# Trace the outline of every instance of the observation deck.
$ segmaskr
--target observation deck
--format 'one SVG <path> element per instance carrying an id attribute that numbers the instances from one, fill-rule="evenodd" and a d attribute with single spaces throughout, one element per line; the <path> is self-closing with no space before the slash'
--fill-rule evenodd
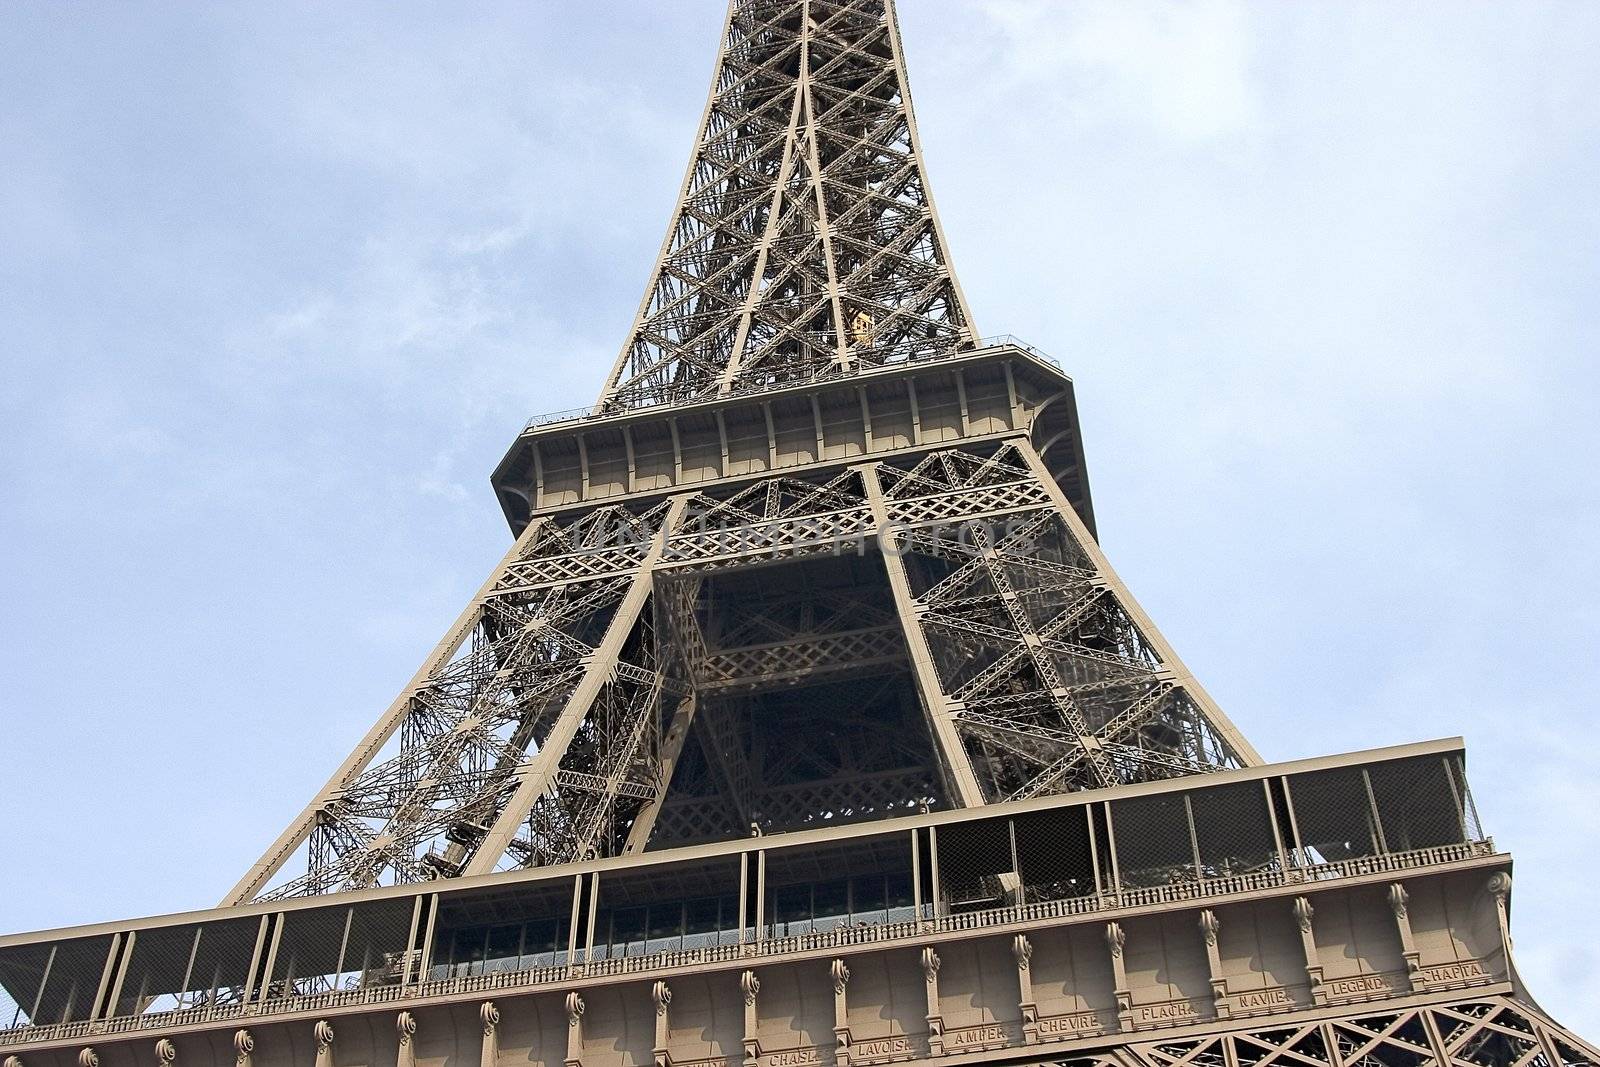
<path id="1" fill-rule="evenodd" d="M 532 514 L 573 509 L 629 496 L 645 506 L 661 495 L 690 486 L 700 489 L 808 468 L 825 469 L 851 462 L 1026 434 L 1091 532 L 1095 527 L 1073 384 L 1056 361 L 1014 337 L 1002 336 L 932 358 L 881 364 L 858 364 L 800 378 L 755 382 L 714 397 L 629 407 L 573 409 L 531 419 L 491 476 L 497 497 L 514 532 L 520 533 Z"/>
<path id="2" fill-rule="evenodd" d="M 1466 784 L 1462 743 L 1454 739 L 1103 790 L 709 844 L 541 869 L 274 902 L 0 938 L 0 1053 L 24 1056 L 29 1067 L 77 1064 L 87 1048 L 107 1067 L 146 1062 L 156 1041 L 188 1062 L 223 1062 L 247 1038 L 255 1066 L 309 1062 L 313 1045 L 335 1034 L 340 1063 L 475 1063 L 492 1039 L 498 1054 L 581 1067 L 872 1064 L 924 1059 L 966 1063 L 1178 1034 L 1269 1015 L 1300 1023 L 1379 999 L 1389 1004 L 1513 991 L 1507 924 L 1510 861 L 1480 829 Z"/>

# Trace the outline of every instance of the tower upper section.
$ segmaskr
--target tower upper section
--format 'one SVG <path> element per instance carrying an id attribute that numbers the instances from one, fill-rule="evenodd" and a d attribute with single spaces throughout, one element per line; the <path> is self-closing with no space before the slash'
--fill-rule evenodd
<path id="1" fill-rule="evenodd" d="M 732 0 L 703 121 L 669 231 L 626 344 L 599 399 L 602 412 L 683 402 L 813 381 L 875 365 L 936 358 L 972 343 L 972 319 L 952 267 L 927 181 L 904 67 L 893 0 Z"/>

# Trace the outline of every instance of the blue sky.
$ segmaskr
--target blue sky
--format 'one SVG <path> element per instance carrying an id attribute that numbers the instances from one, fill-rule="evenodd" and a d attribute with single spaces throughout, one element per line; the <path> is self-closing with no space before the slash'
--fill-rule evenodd
<path id="1" fill-rule="evenodd" d="M 11 3 L 0 20 L 0 546 L 2 799 L 9 843 L 0 927 L 10 931 L 205 906 L 223 895 L 384 707 L 507 544 L 486 477 L 528 414 L 590 403 L 623 338 L 666 223 L 709 77 L 721 4 L 239 5 Z M 1600 1034 L 1600 920 L 1587 887 L 1600 875 L 1600 789 L 1590 755 L 1598 717 L 1600 316 L 1593 293 L 1600 259 L 1600 4 L 1062 3 L 1045 0 L 902 0 L 902 21 L 933 184 L 961 278 L 984 333 L 1015 332 L 1059 358 L 1077 381 L 1103 545 L 1172 642 L 1268 758 L 1281 759 L 1464 733 L 1484 821 L 1518 859 L 1514 910 L 1521 968 L 1548 1009 L 1592 1037 Z"/>

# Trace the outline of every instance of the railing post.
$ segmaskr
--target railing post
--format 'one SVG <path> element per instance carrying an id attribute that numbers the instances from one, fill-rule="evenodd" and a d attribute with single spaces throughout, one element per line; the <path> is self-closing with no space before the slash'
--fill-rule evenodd
<path id="1" fill-rule="evenodd" d="M 585 1010 L 585 1003 L 580 993 L 573 991 L 567 994 L 565 1002 L 568 1025 L 565 1067 L 580 1067 L 584 1040 L 583 1035 L 583 1017 Z"/>
<path id="2" fill-rule="evenodd" d="M 253 1054 L 255 1047 L 254 1037 L 248 1029 L 241 1028 L 234 1033 L 233 1044 L 236 1056 L 235 1067 L 253 1067 Z"/>
<path id="3" fill-rule="evenodd" d="M 1217 1018 L 1228 1018 L 1231 1014 L 1227 982 L 1222 973 L 1218 940 L 1220 924 L 1213 909 L 1201 910 L 1199 918 L 1199 926 L 1202 934 L 1207 960 L 1208 974 Z"/>
<path id="4" fill-rule="evenodd" d="M 1031 957 L 1033 953 L 1033 946 L 1025 934 L 1019 933 L 1012 939 L 1011 948 L 1017 970 L 1019 994 L 1019 1010 L 1023 1039 L 1028 1044 L 1037 1043 L 1039 1037 L 1038 1028 L 1038 1014 L 1031 977 Z"/>
<path id="5" fill-rule="evenodd" d="M 415 1018 L 409 1011 L 400 1011 L 396 1018 L 396 1027 L 398 1042 L 397 1067 L 416 1067 L 415 1040 L 417 1025 Z"/>
<path id="6" fill-rule="evenodd" d="M 421 923 L 421 911 L 423 903 L 423 896 L 419 893 L 414 899 L 413 907 L 405 947 L 405 953 L 402 960 L 401 987 L 409 986 L 413 962 L 415 956 L 419 927 Z"/>
<path id="7" fill-rule="evenodd" d="M 672 999 L 672 992 L 667 982 L 658 980 L 652 985 L 652 999 L 655 1011 L 654 1036 L 652 1055 L 654 1067 L 671 1067 L 670 1044 L 670 1023 L 669 1012 Z M 486 1062 L 485 1067 L 495 1067 Z"/>
<path id="8" fill-rule="evenodd" d="M 101 1016 L 107 992 L 115 976 L 120 960 L 120 952 L 123 942 L 123 933 L 113 933 L 107 952 L 107 956 L 93 1000 L 90 1004 L 86 1018 L 92 1020 Z M 64 1009 L 62 1022 L 70 1021 L 64 1016 L 69 1013 Z"/>
<path id="9" fill-rule="evenodd" d="M 572 897 L 572 904 L 569 925 L 569 934 L 567 958 L 567 968 L 572 968 L 576 962 L 579 927 L 583 895 L 584 875 L 580 873 L 574 875 Z"/>
<path id="10" fill-rule="evenodd" d="M 758 1038 L 758 1015 L 757 1000 L 761 985 L 759 980 L 753 971 L 748 969 L 742 972 L 739 983 L 743 1001 L 743 1067 L 757 1067 L 759 1060 L 760 1050 Z"/>
<path id="11" fill-rule="evenodd" d="M 333 1058 L 333 1048 L 335 1037 L 332 1025 L 325 1020 L 319 1020 L 315 1025 L 313 1032 L 316 1048 L 315 1067 L 334 1067 Z"/>
<path id="12" fill-rule="evenodd" d="M 1408 910 L 1409 895 L 1401 882 L 1394 882 L 1389 887 L 1387 897 L 1396 925 L 1408 974 L 1408 978 L 1413 990 L 1420 991 L 1426 988 L 1426 983 L 1421 973 L 1420 954 L 1416 946 Z"/>
<path id="13" fill-rule="evenodd" d="M 481 1035 L 482 1033 L 480 1061 L 481 1067 L 497 1067 L 498 1057 L 498 1028 L 501 1016 L 493 1001 L 484 1001 L 480 1007 Z"/>
<path id="14" fill-rule="evenodd" d="M 1125 1031 L 1133 1030 L 1131 994 L 1128 984 L 1124 954 L 1126 936 L 1119 923 L 1111 922 L 1106 925 L 1104 933 L 1112 967 L 1114 982 L 1114 993 L 1120 1030 Z"/>
<path id="15" fill-rule="evenodd" d="M 919 957 L 925 979 L 926 1001 L 926 1019 L 928 1031 L 929 1054 L 935 1058 L 944 1054 L 943 1040 L 943 1026 L 938 977 L 941 960 L 933 946 L 923 947 Z"/>
<path id="16" fill-rule="evenodd" d="M 419 954 L 418 972 L 416 978 L 418 986 L 427 981 L 432 963 L 433 949 L 439 906 L 439 894 L 433 893 L 426 896 L 427 919 Z"/>
<path id="17" fill-rule="evenodd" d="M 764 848 L 757 851 L 756 919 L 754 933 L 754 940 L 758 946 L 766 938 L 765 919 L 765 911 L 767 894 L 766 887 L 766 852 Z"/>
<path id="18" fill-rule="evenodd" d="M 829 970 L 833 993 L 835 1052 L 836 1067 L 850 1067 L 851 1037 L 848 1021 L 847 989 L 851 974 L 843 958 L 836 958 L 831 961 Z"/>
<path id="19" fill-rule="evenodd" d="M 1295 921 L 1300 935 L 1308 981 L 1314 1002 L 1320 1005 L 1326 1003 L 1327 995 L 1323 985 L 1324 970 L 1320 962 L 1320 957 L 1314 934 L 1313 919 L 1315 910 L 1307 896 L 1295 897 L 1292 908 Z"/>

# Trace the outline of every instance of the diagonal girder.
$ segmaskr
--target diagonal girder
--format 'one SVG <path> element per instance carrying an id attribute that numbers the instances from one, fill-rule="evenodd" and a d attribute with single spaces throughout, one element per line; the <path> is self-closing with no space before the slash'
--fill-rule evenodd
<path id="1" fill-rule="evenodd" d="M 955 276 L 926 180 L 891 0 L 735 0 L 730 7 L 716 72 L 674 215 L 630 334 L 600 401 L 603 409 L 624 409 L 763 387 L 850 368 L 942 354 L 972 340 L 971 316 Z"/>

